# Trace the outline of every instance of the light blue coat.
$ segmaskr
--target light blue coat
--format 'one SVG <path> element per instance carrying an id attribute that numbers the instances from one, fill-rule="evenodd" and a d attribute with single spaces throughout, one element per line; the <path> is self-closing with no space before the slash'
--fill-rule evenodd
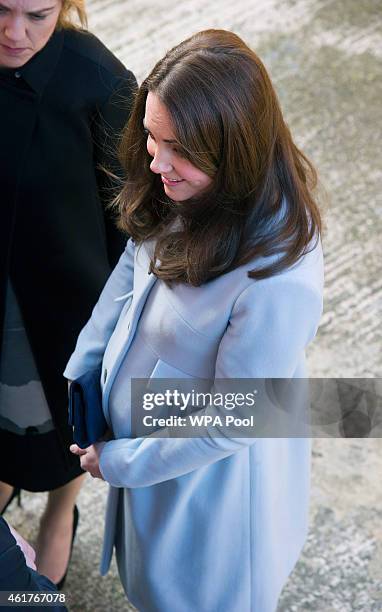
<path id="1" fill-rule="evenodd" d="M 246 271 L 255 266 L 250 263 L 199 287 L 177 285 L 171 289 L 147 271 L 152 243 L 146 243 L 137 249 L 131 240 L 107 283 L 89 321 L 80 334 L 76 348 L 65 370 L 65 377 L 73 379 L 103 361 L 102 386 L 104 411 L 116 438 L 106 444 L 100 457 L 100 470 L 110 485 L 101 573 L 107 572 L 115 541 L 121 578 L 130 601 L 142 612 L 274 612 L 282 588 L 298 558 L 307 534 L 310 460 L 310 440 L 303 438 L 144 438 L 130 439 L 130 378 L 135 377 L 211 377 L 222 378 L 301 377 L 306 376 L 304 350 L 315 335 L 322 310 L 323 269 L 321 244 L 302 258 L 298 264 L 279 275 L 259 281 L 248 278 Z"/>

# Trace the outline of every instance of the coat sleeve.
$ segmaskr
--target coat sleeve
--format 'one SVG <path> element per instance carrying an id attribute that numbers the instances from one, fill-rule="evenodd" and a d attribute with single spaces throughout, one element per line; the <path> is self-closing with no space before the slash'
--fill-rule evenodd
<path id="1" fill-rule="evenodd" d="M 110 209 L 110 203 L 121 188 L 124 178 L 124 172 L 118 160 L 118 148 L 123 130 L 128 122 L 137 86 L 136 79 L 130 71 L 126 71 L 126 75 L 122 78 L 118 78 L 115 83 L 112 92 L 106 101 L 97 110 L 92 126 L 92 133 L 94 144 L 94 159 L 96 171 L 98 188 L 103 207 L 108 256 L 110 265 L 112 269 L 116 264 L 126 241 L 124 235 L 117 229 L 115 216 Z"/>
<path id="2" fill-rule="evenodd" d="M 303 357 L 305 348 L 315 335 L 322 309 L 322 298 L 316 289 L 299 280 L 285 278 L 281 275 L 254 283 L 241 294 L 233 307 L 230 320 L 219 347 L 215 371 L 216 384 L 219 378 L 291 378 Z M 192 438 L 172 438 L 165 428 L 161 433 L 163 437 L 145 437 L 134 439 L 119 439 L 105 443 L 100 456 L 100 468 L 105 480 L 115 487 L 142 487 L 151 485 L 186 474 L 198 468 L 211 464 L 255 443 L 257 438 L 214 437 L 212 431 L 204 437 Z M 219 391 L 217 383 L 215 389 Z"/>
<path id="3" fill-rule="evenodd" d="M 115 327 L 125 302 L 119 298 L 127 294 L 133 290 L 134 261 L 134 253 L 135 247 L 131 238 L 127 243 L 124 251 L 120 257 L 119 261 L 108 280 L 104 288 L 88 322 L 82 330 L 78 338 L 75 349 L 64 371 L 64 376 L 71 380 L 75 379 L 101 363 L 106 347 Z"/>

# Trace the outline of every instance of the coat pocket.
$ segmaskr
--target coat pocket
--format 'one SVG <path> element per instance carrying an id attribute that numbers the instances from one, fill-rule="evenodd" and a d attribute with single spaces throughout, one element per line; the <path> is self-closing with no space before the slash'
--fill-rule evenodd
<path id="1" fill-rule="evenodd" d="M 160 359 L 159 358 L 152 372 L 151 371 L 150 379 L 159 379 L 163 378 L 168 379 L 184 379 L 195 378 L 193 375 L 189 374 L 182 370 Z"/>
<path id="2" fill-rule="evenodd" d="M 165 393 L 169 389 L 176 389 L 185 392 L 189 392 L 194 385 L 195 377 L 160 359 L 156 363 L 147 382 L 147 389 L 157 393 Z"/>
<path id="3" fill-rule="evenodd" d="M 203 379 L 188 373 L 160 359 L 158 359 L 147 382 L 146 387 L 149 391 L 159 393 L 166 393 L 168 390 L 172 392 L 176 390 L 181 393 L 206 392 L 210 390 L 212 381 L 207 379 Z"/>

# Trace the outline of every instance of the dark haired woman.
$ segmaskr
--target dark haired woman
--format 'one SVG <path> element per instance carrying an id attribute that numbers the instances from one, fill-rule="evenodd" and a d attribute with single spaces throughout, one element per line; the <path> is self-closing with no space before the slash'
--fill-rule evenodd
<path id="1" fill-rule="evenodd" d="M 307 532 L 310 449 L 309 439 L 236 437 L 232 435 L 175 438 L 170 426 L 153 435 L 132 438 L 130 384 L 133 378 L 175 378 L 214 379 L 217 390 L 223 378 L 289 378 L 306 376 L 304 350 L 316 333 L 322 307 L 323 268 L 320 241 L 320 215 L 312 194 L 315 178 L 313 167 L 293 143 L 265 68 L 257 56 L 232 32 L 210 30 L 195 35 L 167 53 L 141 86 L 122 145 L 122 157 L 128 179 L 119 199 L 122 225 L 133 236 L 106 285 L 91 318 L 81 333 L 64 375 L 75 378 L 103 361 L 101 384 L 105 414 L 116 438 L 81 450 L 74 444 L 71 451 L 81 456 L 82 468 L 111 484 L 102 567 L 105 573 L 115 544 L 120 575 L 129 599 L 142 612 L 227 612 L 274 612 L 282 586 L 297 560 Z"/>
<path id="2" fill-rule="evenodd" d="M 117 136 L 127 119 L 136 84 L 133 76 L 95 36 L 74 26 L 76 19 L 86 26 L 85 0 L 1 0 L 0 5 L 0 169 L 1 189 L 0 344 L 0 511 L 4 510 L 18 488 L 34 491 L 49 491 L 47 507 L 41 521 L 37 550 L 37 568 L 58 584 L 66 572 L 73 532 L 78 518 L 74 503 L 84 475 L 79 462 L 68 450 L 72 437 L 67 422 L 67 387 L 62 371 L 74 347 L 79 331 L 87 320 L 105 282 L 123 249 L 125 241 L 105 207 L 112 185 L 104 179 L 99 166 L 117 168 L 114 151 L 117 146 Z"/>

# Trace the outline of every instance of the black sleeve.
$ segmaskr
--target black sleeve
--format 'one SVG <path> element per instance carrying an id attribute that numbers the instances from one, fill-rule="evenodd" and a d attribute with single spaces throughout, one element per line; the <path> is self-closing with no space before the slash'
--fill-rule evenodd
<path id="1" fill-rule="evenodd" d="M 128 121 L 137 87 L 136 79 L 131 72 L 126 71 L 126 76 L 118 79 L 108 100 L 99 109 L 95 119 L 93 132 L 96 168 L 98 187 L 104 211 L 104 215 L 108 255 L 111 268 L 115 266 L 126 244 L 127 237 L 116 228 L 115 215 L 107 207 L 123 185 L 124 174 L 118 160 L 118 148 L 123 130 Z M 117 179 L 110 178 L 105 169 L 116 175 Z"/>
<path id="2" fill-rule="evenodd" d="M 0 516 L 0 591 L 57 592 L 55 585 L 46 577 L 41 575 L 27 566 L 25 558 L 22 552 L 10 530 L 6 521 Z M 67 607 L 61 606 L 52 606 L 47 609 L 53 612 L 65 612 Z M 38 607 L 22 606 L 17 609 L 29 609 L 38 610 Z M 16 608 L 7 606 L 0 609 L 2 610 L 13 610 Z"/>

